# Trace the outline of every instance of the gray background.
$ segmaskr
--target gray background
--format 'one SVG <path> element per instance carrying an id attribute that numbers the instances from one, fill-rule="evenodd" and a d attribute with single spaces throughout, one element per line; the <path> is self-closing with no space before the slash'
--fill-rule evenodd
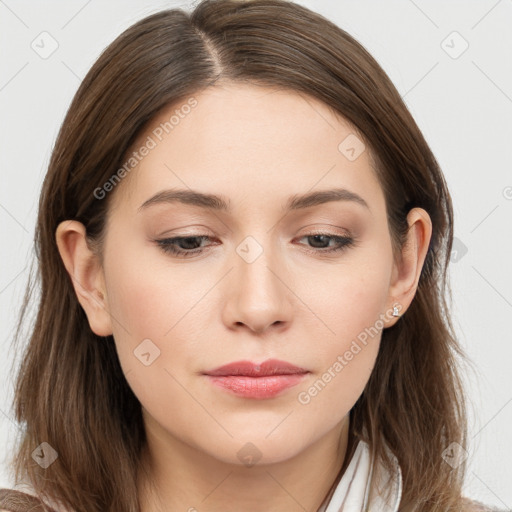
<path id="1" fill-rule="evenodd" d="M 298 0 L 302 4 L 326 16 L 359 40 L 382 65 L 401 93 L 443 168 L 454 201 L 456 242 L 450 269 L 454 304 L 454 322 L 462 344 L 479 372 L 466 376 L 470 410 L 470 463 L 465 494 L 500 507 L 512 508 L 512 443 L 509 435 L 512 417 L 511 336 L 509 323 L 512 318 L 512 7 L 512 0 L 466 1 L 357 1 Z M 123 30 L 146 15 L 164 8 L 192 5 L 188 2 L 138 1 L 82 1 L 39 2 L 0 0 L 0 30 L 1 46 L 0 105 L 2 120 L 0 127 L 0 168 L 2 183 L 0 189 L 1 255 L 0 282 L 0 349 L 0 487 L 11 483 L 3 460 L 17 429 L 11 418 L 12 376 L 8 373 L 13 360 L 19 357 L 9 347 L 28 272 L 38 196 L 56 134 L 74 92 L 99 53 Z M 54 44 L 59 45 L 52 55 L 40 55 Z"/>

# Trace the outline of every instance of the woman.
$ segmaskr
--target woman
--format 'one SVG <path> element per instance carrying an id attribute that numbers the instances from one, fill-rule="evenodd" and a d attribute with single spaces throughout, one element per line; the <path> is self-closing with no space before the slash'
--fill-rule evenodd
<path id="1" fill-rule="evenodd" d="M 451 199 L 436 159 L 387 75 L 357 41 L 331 22 L 301 6 L 281 0 L 205 0 L 190 15 L 178 9 L 159 12 L 136 23 L 113 42 L 93 66 L 77 92 L 59 133 L 41 195 L 36 240 L 42 294 L 34 329 L 19 372 L 16 391 L 16 415 L 27 427 L 13 459 L 17 486 L 0 494 L 3 510 L 128 511 L 208 510 L 421 511 L 490 510 L 461 496 L 465 468 L 466 418 L 458 367 L 465 357 L 453 334 L 445 298 L 446 272 L 454 233 Z"/>

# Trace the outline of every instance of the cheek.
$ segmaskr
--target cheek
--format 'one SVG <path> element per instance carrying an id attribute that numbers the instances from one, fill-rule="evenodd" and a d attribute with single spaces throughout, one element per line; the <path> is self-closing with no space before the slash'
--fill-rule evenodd
<path id="1" fill-rule="evenodd" d="M 296 293 L 316 316 L 310 313 L 310 317 L 317 323 L 317 330 L 321 330 L 328 346 L 343 349 L 344 345 L 366 329 L 374 326 L 388 307 L 388 297 L 392 263 L 390 254 L 382 248 L 379 252 L 373 245 L 361 250 L 357 250 L 335 265 L 318 266 L 316 271 L 305 272 L 296 282 Z M 382 320 L 376 325 L 382 327 Z"/>
<path id="2" fill-rule="evenodd" d="M 169 338 L 179 329 L 181 322 L 188 322 L 186 316 L 193 306 L 200 301 L 205 292 L 202 281 L 197 279 L 197 275 L 191 267 L 175 265 L 171 266 L 159 252 L 159 248 L 144 246 L 140 243 L 128 243 L 118 244 L 124 248 L 121 252 L 112 248 L 105 263 L 105 274 L 107 279 L 108 299 L 111 314 L 115 318 L 113 328 L 120 339 L 131 339 L 135 344 L 146 338 L 154 339 L 160 343 Z"/>
<path id="3" fill-rule="evenodd" d="M 126 374 L 132 369 L 141 372 L 141 361 L 137 358 L 139 347 L 148 347 L 151 359 L 160 364 L 168 351 L 165 346 L 167 340 L 171 339 L 182 317 L 186 314 L 186 305 L 192 302 L 194 293 L 180 272 L 174 272 L 162 267 L 162 262 L 153 257 L 155 250 L 130 241 L 127 236 L 122 242 L 113 235 L 104 263 L 109 308 L 112 318 L 112 328 L 120 360 Z"/>
<path id="4" fill-rule="evenodd" d="M 316 417 L 326 426 L 333 426 L 347 414 L 361 395 L 371 375 L 378 354 L 381 337 L 381 331 L 378 318 L 380 314 L 379 304 L 376 300 L 373 304 L 367 302 L 367 309 L 359 311 L 353 308 L 349 315 L 341 311 L 337 321 L 332 320 L 331 324 L 336 332 L 336 339 L 325 339 L 315 345 L 317 352 L 316 357 L 319 362 L 314 373 L 308 381 L 298 390 L 297 401 L 309 417 Z"/>
<path id="5" fill-rule="evenodd" d="M 184 362 L 197 351 L 201 334 L 197 323 L 192 320 L 201 308 L 193 308 L 205 293 L 204 286 L 188 272 L 169 268 L 164 259 L 154 257 L 152 249 L 132 247 L 128 249 L 121 251 L 112 250 L 105 262 L 105 272 L 114 338 L 120 363 L 129 385 L 143 406 L 149 408 L 154 416 L 171 417 L 181 414 L 185 398 L 178 382 L 183 382 L 181 375 L 176 375 L 175 369 L 184 366 Z M 172 378 L 175 374 L 179 381 Z"/>
<path id="6" fill-rule="evenodd" d="M 388 291 L 391 273 L 391 256 L 385 250 L 361 252 L 352 260 L 347 259 L 342 267 L 329 270 L 329 275 L 322 281 L 329 285 L 317 286 L 313 283 L 309 283 L 309 287 L 303 286 L 301 297 L 309 297 L 308 304 L 321 320 L 316 329 L 323 336 L 312 336 L 322 341 L 315 344 L 315 357 L 318 362 L 315 373 L 307 384 L 301 388 L 298 401 L 316 415 L 324 416 L 327 421 L 335 421 L 332 417 L 347 413 L 360 396 L 370 376 L 378 354 L 384 320 L 389 316 Z"/>

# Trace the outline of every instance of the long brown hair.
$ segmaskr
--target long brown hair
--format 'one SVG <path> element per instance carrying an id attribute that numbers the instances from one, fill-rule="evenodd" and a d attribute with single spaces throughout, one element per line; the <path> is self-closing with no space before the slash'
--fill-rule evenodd
<path id="1" fill-rule="evenodd" d="M 448 311 L 450 292 L 446 277 L 453 237 L 453 213 L 449 192 L 435 157 L 390 79 L 364 47 L 332 22 L 302 6 L 283 0 L 204 0 L 191 13 L 178 9 L 160 11 L 134 24 L 109 45 L 85 77 L 70 106 L 57 139 L 41 193 L 35 239 L 40 293 L 37 314 L 17 377 L 15 404 L 16 418 L 24 427 L 13 462 L 18 480 L 27 474 L 38 492 L 57 499 L 78 512 L 138 512 L 137 474 L 146 440 L 140 404 L 129 387 L 119 363 L 112 337 L 99 337 L 92 332 L 57 249 L 55 234 L 59 222 L 72 218 L 84 223 L 89 238 L 100 246 L 112 193 L 100 201 L 94 192 L 116 174 L 135 139 L 161 109 L 184 100 L 220 80 L 258 84 L 297 92 L 319 99 L 352 124 L 368 146 L 385 196 L 389 226 L 395 252 L 400 250 L 407 234 L 407 212 L 414 207 L 424 208 L 432 218 L 433 232 L 415 298 L 406 313 L 393 327 L 384 330 L 377 360 L 366 388 L 351 411 L 351 437 L 369 442 L 373 456 L 381 457 L 392 471 L 384 445 L 389 446 L 399 461 L 403 477 L 402 510 L 431 512 L 459 510 L 465 464 L 453 468 L 443 460 L 442 453 L 452 443 L 467 444 L 465 401 L 458 367 L 466 358 L 456 340 Z M 30 453 L 44 441 L 58 452 L 58 461 L 44 469 L 34 462 Z M 35 283 L 31 280 L 28 285 L 16 339 L 19 344 L 22 321 L 27 314 Z"/>

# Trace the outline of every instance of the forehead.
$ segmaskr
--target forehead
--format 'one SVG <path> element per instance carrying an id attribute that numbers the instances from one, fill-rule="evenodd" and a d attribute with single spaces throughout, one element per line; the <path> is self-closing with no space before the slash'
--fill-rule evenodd
<path id="1" fill-rule="evenodd" d="M 258 198 L 283 197 L 331 187 L 343 187 L 367 198 L 369 202 L 383 202 L 383 196 L 371 163 L 370 152 L 353 126 L 327 105 L 307 95 L 293 91 L 248 84 L 227 83 L 210 87 L 162 110 L 146 127 L 129 151 L 141 152 L 143 146 L 152 146 L 138 161 L 122 183 L 123 192 L 116 190 L 116 194 L 130 201 L 137 209 L 149 196 L 166 188 L 187 188 L 220 194 L 247 202 Z"/>

